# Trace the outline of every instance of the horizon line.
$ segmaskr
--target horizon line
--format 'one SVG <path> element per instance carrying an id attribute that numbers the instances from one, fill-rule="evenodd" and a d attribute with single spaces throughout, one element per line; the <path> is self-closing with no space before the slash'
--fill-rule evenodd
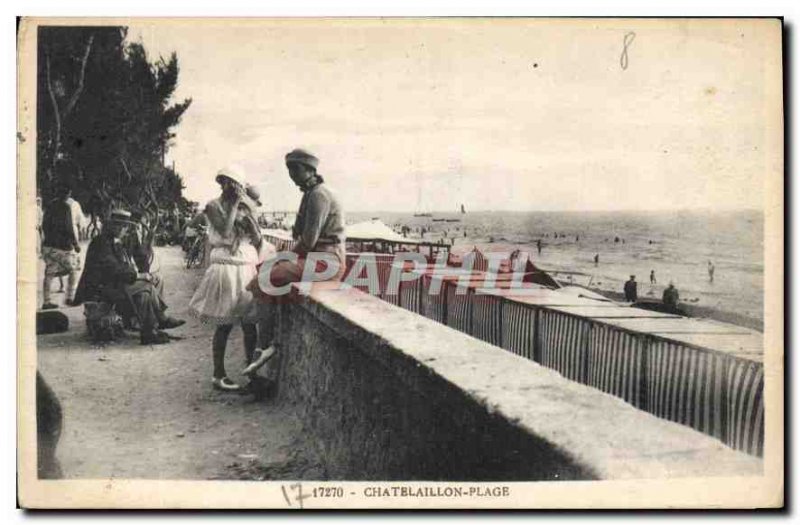
<path id="1" fill-rule="evenodd" d="M 737 208 L 723 208 L 719 209 L 704 207 L 687 207 L 685 208 L 673 208 L 641 209 L 624 208 L 616 209 L 587 209 L 583 210 L 575 209 L 478 209 L 467 211 L 464 215 L 468 215 L 471 213 L 524 213 L 650 213 L 675 212 L 765 212 L 762 208 L 743 207 Z M 420 213 L 435 214 L 453 214 L 462 215 L 459 210 L 435 210 L 423 212 L 411 210 L 345 210 L 349 213 L 389 213 L 416 214 Z M 291 213 L 296 210 L 290 210 Z"/>

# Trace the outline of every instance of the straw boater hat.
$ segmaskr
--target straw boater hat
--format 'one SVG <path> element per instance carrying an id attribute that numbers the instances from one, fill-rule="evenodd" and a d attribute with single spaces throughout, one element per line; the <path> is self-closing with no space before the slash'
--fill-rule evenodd
<path id="1" fill-rule="evenodd" d="M 127 225 L 132 226 L 136 226 L 136 223 L 132 222 L 131 213 L 123 209 L 115 209 L 111 211 L 108 219 L 108 223 L 115 223 Z"/>
<path id="2" fill-rule="evenodd" d="M 225 178 L 237 183 L 243 187 L 247 186 L 246 185 L 246 178 L 243 171 L 240 167 L 236 166 L 229 166 L 219 170 L 217 173 L 215 180 L 219 183 Z"/>
<path id="3" fill-rule="evenodd" d="M 285 159 L 287 165 L 291 163 L 297 163 L 305 165 L 317 170 L 319 163 L 319 159 L 309 152 L 302 149 L 294 149 L 286 155 Z"/>

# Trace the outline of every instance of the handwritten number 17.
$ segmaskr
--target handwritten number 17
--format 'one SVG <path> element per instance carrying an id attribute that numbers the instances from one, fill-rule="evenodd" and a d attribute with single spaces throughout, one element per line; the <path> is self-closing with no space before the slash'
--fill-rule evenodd
<path id="1" fill-rule="evenodd" d="M 281 485 L 281 489 L 286 502 L 291 507 L 293 503 L 292 499 L 299 504 L 299 506 L 302 510 L 303 506 L 303 500 L 308 498 L 309 496 L 303 493 L 302 488 L 302 484 L 298 483 L 294 483 L 289 486 L 290 490 L 294 493 L 294 498 L 291 498 L 284 485 Z"/>

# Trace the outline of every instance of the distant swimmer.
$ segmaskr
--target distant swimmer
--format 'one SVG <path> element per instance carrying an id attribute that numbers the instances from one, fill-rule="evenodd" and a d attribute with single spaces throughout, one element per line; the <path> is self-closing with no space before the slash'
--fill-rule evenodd
<path id="1" fill-rule="evenodd" d="M 599 254 L 595 254 L 594 258 L 594 262 L 595 266 L 598 266 L 599 262 Z"/>
<path id="2" fill-rule="evenodd" d="M 580 238 L 578 235 L 576 235 L 575 240 L 575 242 L 579 242 Z"/>
<path id="3" fill-rule="evenodd" d="M 657 282 L 654 270 L 651 270 L 650 275 L 650 284 L 656 284 Z"/>
<path id="4" fill-rule="evenodd" d="M 714 277 L 715 267 L 713 263 L 709 260 L 708 263 L 708 268 L 709 282 L 712 283 L 714 282 Z"/>
<path id="5" fill-rule="evenodd" d="M 637 284 L 635 280 L 635 275 L 631 275 L 629 280 L 624 285 L 624 293 L 626 301 L 631 302 L 637 302 Z"/>
<path id="6" fill-rule="evenodd" d="M 620 238 L 617 236 L 615 236 L 614 241 L 615 243 L 619 243 L 620 242 Z"/>

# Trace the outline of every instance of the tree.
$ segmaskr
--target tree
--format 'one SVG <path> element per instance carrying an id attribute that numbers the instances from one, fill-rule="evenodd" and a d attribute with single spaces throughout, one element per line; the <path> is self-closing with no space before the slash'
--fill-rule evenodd
<path id="1" fill-rule="evenodd" d="M 37 182 L 43 199 L 49 201 L 59 183 L 71 182 L 75 197 L 95 220 L 106 215 L 111 208 L 121 206 L 141 214 L 150 239 L 155 235 L 162 209 L 181 207 L 183 185 L 180 175 L 164 165 L 164 158 L 182 116 L 191 104 L 191 98 L 171 105 L 171 100 L 178 85 L 179 65 L 176 54 L 150 62 L 143 44 L 127 41 L 126 27 L 40 27 L 38 54 Z"/>

